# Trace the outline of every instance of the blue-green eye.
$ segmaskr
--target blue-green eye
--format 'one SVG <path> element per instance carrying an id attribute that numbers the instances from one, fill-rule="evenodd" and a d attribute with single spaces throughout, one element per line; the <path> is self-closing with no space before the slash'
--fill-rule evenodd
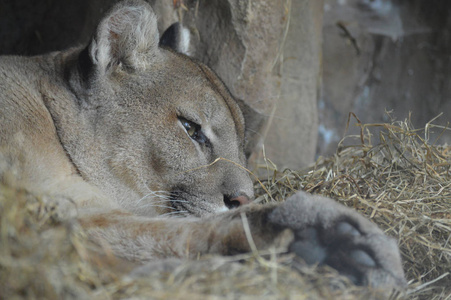
<path id="1" fill-rule="evenodd" d="M 209 142 L 207 138 L 202 131 L 202 129 L 200 125 L 186 119 L 182 117 L 178 117 L 179 120 L 186 131 L 189 137 L 195 141 L 201 144 L 205 144 Z"/>
<path id="2" fill-rule="evenodd" d="M 182 119 L 180 120 L 183 126 L 190 137 L 193 138 L 195 137 L 197 131 L 198 131 L 196 127 L 197 124 L 193 124 L 195 123 L 189 121 L 185 119 Z"/>

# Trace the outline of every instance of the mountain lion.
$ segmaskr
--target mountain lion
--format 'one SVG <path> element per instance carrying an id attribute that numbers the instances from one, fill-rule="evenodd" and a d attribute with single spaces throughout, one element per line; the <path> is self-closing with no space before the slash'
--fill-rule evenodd
<path id="1" fill-rule="evenodd" d="M 359 284 L 382 285 L 402 285 L 406 283 L 396 242 L 359 214 L 329 199 L 300 192 L 281 204 L 261 205 L 249 204 L 253 196 L 253 184 L 246 169 L 245 138 L 249 133 L 251 110 L 233 98 L 221 81 L 208 67 L 181 54 L 190 51 L 188 31 L 176 23 L 159 39 L 155 16 L 147 2 L 135 0 L 119 3 L 103 18 L 88 46 L 36 57 L 1 57 L 0 62 L 0 124 L 1 180 L 7 182 L 12 176 L 28 190 L 61 199 L 61 205 L 69 200 L 76 205 L 76 217 L 91 237 L 103 244 L 107 243 L 116 254 L 129 260 L 142 261 L 171 257 L 194 258 L 203 254 L 231 255 L 250 251 L 249 240 L 244 228 L 249 228 L 256 247 L 261 250 L 276 246 L 295 253 L 307 262 L 330 265 Z"/>

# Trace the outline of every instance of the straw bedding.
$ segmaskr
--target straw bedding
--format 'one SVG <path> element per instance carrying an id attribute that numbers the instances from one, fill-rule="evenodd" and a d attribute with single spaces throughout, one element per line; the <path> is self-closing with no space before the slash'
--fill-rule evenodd
<path id="1" fill-rule="evenodd" d="M 289 255 L 261 255 L 253 253 L 236 257 L 202 257 L 197 261 L 174 261 L 171 267 L 159 267 L 156 263 L 136 271 L 136 266 L 113 257 L 109 252 L 99 254 L 99 248 L 91 243 L 75 221 L 59 221 L 58 208 L 54 201 L 42 195 L 33 195 L 24 190 L 3 185 L 0 190 L 0 299 L 37 298 L 58 299 L 243 299 L 384 299 L 388 297 L 387 292 L 364 287 L 355 287 L 345 278 L 339 276 L 331 269 L 305 266 Z M 383 124 L 358 124 L 361 134 L 347 137 L 344 141 L 355 141 L 355 145 L 341 144 L 333 157 L 321 158 L 311 168 L 301 171 L 288 170 L 278 171 L 269 162 L 259 168 L 264 174 L 256 184 L 257 202 L 282 201 L 298 190 L 325 195 L 359 211 L 383 228 L 387 234 L 398 239 L 409 285 L 406 291 L 389 292 L 391 299 L 451 299 L 451 146 L 434 144 L 429 137 L 430 131 L 447 134 L 447 129 L 428 124 L 423 130 L 416 130 L 406 121 Z"/>

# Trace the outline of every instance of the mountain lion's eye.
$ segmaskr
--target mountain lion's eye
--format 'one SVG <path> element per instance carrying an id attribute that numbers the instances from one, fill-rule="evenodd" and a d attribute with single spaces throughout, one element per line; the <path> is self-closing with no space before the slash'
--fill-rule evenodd
<path id="1" fill-rule="evenodd" d="M 197 124 L 182 117 L 178 117 L 178 118 L 182 125 L 185 129 L 190 138 L 201 144 L 208 144 L 208 140 L 206 136 L 204 134 L 201 129 L 201 126 Z"/>
<path id="2" fill-rule="evenodd" d="M 200 126 L 194 123 L 183 118 L 179 118 L 180 120 L 180 121 L 190 137 L 193 138 L 195 137 L 196 133 L 198 130 L 199 129 L 195 127 L 200 127 Z"/>

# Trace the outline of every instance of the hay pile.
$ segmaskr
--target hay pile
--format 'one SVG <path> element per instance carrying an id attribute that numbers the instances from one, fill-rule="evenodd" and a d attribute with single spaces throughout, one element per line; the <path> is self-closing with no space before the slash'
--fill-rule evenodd
<path id="1" fill-rule="evenodd" d="M 379 291 L 355 287 L 331 269 L 299 266 L 296 271 L 290 268 L 291 256 L 263 258 L 253 255 L 224 258 L 207 257 L 197 261 L 178 263 L 175 268 L 138 277 L 127 276 L 131 267 L 107 255 L 103 258 L 93 255 L 94 245 L 90 244 L 83 232 L 75 222 L 60 222 L 55 214 L 57 210 L 49 199 L 32 195 L 23 190 L 0 186 L 0 299 L 29 298 L 64 299 L 122 299 L 126 298 L 177 299 L 259 299 L 263 297 L 273 299 L 376 299 L 388 297 Z M 451 147 L 433 145 L 428 139 L 430 124 L 423 131 L 413 130 L 407 121 L 389 124 L 360 125 L 361 133 L 356 146 L 342 146 L 334 157 L 321 159 L 311 168 L 301 172 L 286 170 L 280 173 L 265 165 L 270 175 L 257 184 L 257 202 L 281 201 L 299 189 L 332 197 L 345 205 L 355 208 L 381 226 L 387 234 L 396 237 L 399 241 L 409 286 L 407 292 L 392 294 L 392 299 L 451 299 L 451 179 Z M 380 143 L 372 145 L 370 132 L 380 127 Z"/>
<path id="2" fill-rule="evenodd" d="M 304 172 L 287 170 L 263 182 L 273 199 L 279 200 L 284 199 L 295 191 L 301 189 L 331 197 L 342 203 L 357 210 L 377 224 L 389 235 L 398 239 L 404 262 L 404 269 L 410 284 L 407 296 L 412 299 L 451 299 L 451 145 L 435 145 L 429 139 L 431 131 L 447 133 L 446 128 L 429 124 L 422 130 L 414 130 L 409 121 L 397 122 L 390 124 L 361 124 L 359 120 L 360 135 L 346 137 L 342 142 L 349 139 L 357 140 L 356 146 L 340 146 L 335 157 L 319 159 L 314 167 Z M 379 141 L 375 146 L 370 143 L 376 130 L 379 134 Z M 271 197 L 264 195 L 260 187 L 261 198 L 267 201 Z"/>

